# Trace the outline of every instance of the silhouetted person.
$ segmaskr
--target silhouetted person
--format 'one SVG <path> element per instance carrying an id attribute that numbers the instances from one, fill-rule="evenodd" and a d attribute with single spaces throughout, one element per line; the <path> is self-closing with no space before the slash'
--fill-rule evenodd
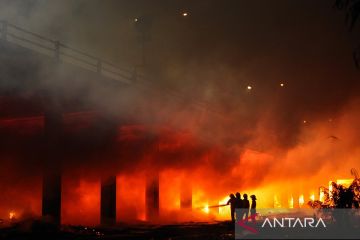
<path id="1" fill-rule="evenodd" d="M 235 195 L 236 199 L 236 206 L 235 204 L 236 212 L 236 219 L 238 222 L 241 218 L 242 221 L 243 213 L 242 209 L 243 205 L 243 200 L 241 199 L 241 195 L 238 191 Z"/>
<path id="2" fill-rule="evenodd" d="M 256 219 L 255 220 L 256 214 L 256 200 L 257 200 L 255 195 L 251 195 L 250 198 L 252 199 L 250 211 L 250 214 L 252 222 L 255 223 Z"/>
<path id="3" fill-rule="evenodd" d="M 228 206 L 230 203 L 231 216 L 232 222 L 235 222 L 234 213 L 235 213 L 236 203 L 236 199 L 234 194 L 230 194 L 229 196 L 230 198 L 227 203 Z"/>
<path id="4" fill-rule="evenodd" d="M 243 201 L 243 207 L 245 219 L 245 221 L 248 221 L 249 209 L 250 205 L 247 194 L 244 194 L 243 197 L 244 198 Z"/>

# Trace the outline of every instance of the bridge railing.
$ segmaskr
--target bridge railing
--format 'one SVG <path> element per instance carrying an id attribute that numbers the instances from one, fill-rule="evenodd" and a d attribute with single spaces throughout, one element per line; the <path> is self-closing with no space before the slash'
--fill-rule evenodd
<path id="1" fill-rule="evenodd" d="M 77 49 L 68 46 L 58 41 L 47 38 L 12 24 L 5 21 L 0 21 L 0 36 L 3 41 L 7 41 L 48 56 L 53 58 L 58 61 L 66 62 L 100 74 L 106 77 L 126 83 L 131 83 L 134 79 L 134 71 L 126 69 L 120 68 L 111 63 Z"/>
<path id="2" fill-rule="evenodd" d="M 130 70 L 118 67 L 113 64 L 79 50 L 66 45 L 60 42 L 29 31 L 5 21 L 0 21 L 0 39 L 10 42 L 45 55 L 53 58 L 57 61 L 66 62 L 100 74 L 111 79 L 119 81 L 123 83 L 132 84 L 134 87 L 143 89 L 161 95 L 165 94 L 173 100 L 181 103 L 186 102 L 190 103 L 190 106 L 200 110 L 220 116 L 224 116 L 225 115 L 216 109 L 211 107 L 211 103 L 197 98 L 192 98 L 185 94 L 176 90 L 154 85 L 154 83 L 147 80 L 139 69 Z"/>

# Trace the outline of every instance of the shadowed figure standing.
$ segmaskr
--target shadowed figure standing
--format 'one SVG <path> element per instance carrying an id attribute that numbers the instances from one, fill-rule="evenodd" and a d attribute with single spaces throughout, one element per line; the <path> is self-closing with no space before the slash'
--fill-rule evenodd
<path id="1" fill-rule="evenodd" d="M 236 199 L 236 207 L 235 205 L 236 211 L 236 221 L 242 220 L 243 214 L 242 208 L 243 206 L 243 200 L 241 199 L 241 195 L 238 191 L 235 195 Z"/>
<path id="2" fill-rule="evenodd" d="M 234 194 L 230 194 L 229 196 L 230 198 L 227 203 L 228 206 L 230 203 L 231 216 L 232 222 L 235 222 L 235 218 L 234 216 L 236 205 L 236 199 Z"/>
<path id="3" fill-rule="evenodd" d="M 250 214 L 252 222 L 255 223 L 256 221 L 255 216 L 256 218 L 256 201 L 257 199 L 255 195 L 251 195 L 250 198 L 252 199 L 250 211 Z"/>
<path id="4" fill-rule="evenodd" d="M 250 205 L 247 194 L 244 194 L 243 197 L 244 198 L 243 201 L 243 216 L 245 216 L 245 221 L 248 221 L 249 209 Z"/>

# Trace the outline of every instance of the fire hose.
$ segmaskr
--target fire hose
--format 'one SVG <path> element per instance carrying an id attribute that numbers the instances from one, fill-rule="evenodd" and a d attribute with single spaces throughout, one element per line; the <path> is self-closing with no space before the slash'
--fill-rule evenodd
<path id="1" fill-rule="evenodd" d="M 216 208 L 221 207 L 228 206 L 228 204 L 222 204 L 218 205 L 213 205 L 209 206 L 197 207 L 196 209 L 212 208 Z"/>

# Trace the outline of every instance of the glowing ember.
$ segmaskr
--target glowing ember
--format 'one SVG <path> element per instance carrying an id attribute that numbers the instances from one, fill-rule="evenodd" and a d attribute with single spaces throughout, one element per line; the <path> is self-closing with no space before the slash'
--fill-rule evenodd
<path id="1" fill-rule="evenodd" d="M 189 15 L 188 14 L 187 12 L 183 12 L 185 13 L 181 13 L 183 14 L 181 15 L 185 17 Z"/>
<path id="2" fill-rule="evenodd" d="M 249 90 L 252 90 L 252 86 L 248 85 L 250 86 L 247 86 L 248 91 Z"/>
<path id="3" fill-rule="evenodd" d="M 283 87 L 285 86 L 284 83 L 281 83 L 280 86 Z"/>

